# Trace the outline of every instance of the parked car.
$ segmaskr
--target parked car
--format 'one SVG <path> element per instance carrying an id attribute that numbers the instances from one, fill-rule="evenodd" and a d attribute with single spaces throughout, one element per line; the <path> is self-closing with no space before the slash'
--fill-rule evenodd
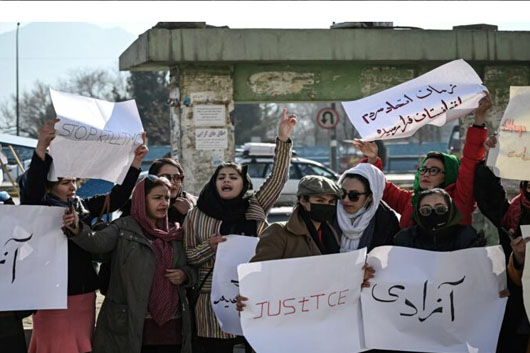
<path id="1" fill-rule="evenodd" d="M 310 175 L 320 175 L 331 179 L 337 181 L 340 176 L 320 163 L 310 160 L 293 156 L 291 160 L 291 164 L 289 172 L 289 178 L 281 193 L 280 198 L 275 205 L 292 205 L 296 203 L 296 193 L 299 181 L 303 176 Z M 252 180 L 254 190 L 258 190 L 271 170 L 272 166 L 275 145 L 263 143 L 248 143 L 243 146 L 244 151 L 242 156 L 235 160 L 239 163 L 248 166 L 248 173 Z"/>

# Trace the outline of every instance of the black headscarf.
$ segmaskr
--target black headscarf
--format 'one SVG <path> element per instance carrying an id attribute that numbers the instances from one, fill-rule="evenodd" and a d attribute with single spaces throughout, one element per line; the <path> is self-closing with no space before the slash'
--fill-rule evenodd
<path id="1" fill-rule="evenodd" d="M 256 221 L 246 220 L 245 215 L 250 204 L 249 198 L 246 194 L 248 190 L 252 188 L 251 180 L 247 172 L 247 166 L 242 166 L 232 163 L 224 163 L 219 165 L 207 184 L 203 188 L 198 198 L 197 207 L 208 216 L 223 221 L 221 228 L 221 234 L 235 234 L 256 235 L 257 232 Z M 221 198 L 216 187 L 216 180 L 221 168 L 230 167 L 237 171 L 243 180 L 243 187 L 239 195 L 235 198 L 226 200 Z"/>

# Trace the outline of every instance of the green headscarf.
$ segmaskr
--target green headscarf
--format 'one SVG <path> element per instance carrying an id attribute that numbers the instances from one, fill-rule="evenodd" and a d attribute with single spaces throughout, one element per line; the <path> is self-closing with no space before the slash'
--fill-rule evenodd
<path id="1" fill-rule="evenodd" d="M 458 170 L 460 166 L 460 160 L 454 155 L 449 154 L 441 152 L 429 152 L 420 164 L 420 166 L 418 169 L 422 168 L 424 164 L 427 159 L 432 158 L 440 159 L 440 157 L 443 157 L 444 170 L 445 174 L 444 182 L 437 187 L 445 189 L 449 185 L 456 182 L 458 175 Z M 415 211 L 416 207 L 421 190 L 419 180 L 420 175 L 419 171 L 416 171 L 414 183 L 413 188 L 414 192 L 412 198 L 412 204 Z"/>

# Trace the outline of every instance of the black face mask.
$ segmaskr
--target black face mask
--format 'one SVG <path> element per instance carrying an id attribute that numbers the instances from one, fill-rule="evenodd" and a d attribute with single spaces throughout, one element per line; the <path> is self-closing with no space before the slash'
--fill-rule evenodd
<path id="1" fill-rule="evenodd" d="M 336 205 L 310 203 L 311 207 L 309 213 L 310 218 L 315 221 L 320 222 L 331 222 L 336 212 Z"/>
<path id="2" fill-rule="evenodd" d="M 436 230 L 444 226 L 448 222 L 449 218 L 449 212 L 445 212 L 447 213 L 440 215 L 433 212 L 428 216 L 424 216 L 420 215 L 421 220 L 421 224 L 425 226 L 428 230 Z"/>

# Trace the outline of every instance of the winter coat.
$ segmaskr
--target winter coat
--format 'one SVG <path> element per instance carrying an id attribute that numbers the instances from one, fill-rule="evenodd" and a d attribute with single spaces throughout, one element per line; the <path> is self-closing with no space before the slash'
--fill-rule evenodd
<path id="1" fill-rule="evenodd" d="M 92 255 L 88 252 L 82 249 L 69 239 L 68 244 L 68 295 L 74 295 L 87 293 L 95 291 L 99 285 L 98 279 L 92 263 Z M 20 196 L 21 204 L 34 205 L 50 205 L 51 201 L 46 189 L 46 183 L 48 172 L 52 162 L 52 158 L 47 153 L 44 162 L 35 152 L 29 168 L 24 174 L 19 181 L 20 187 Z M 137 179 L 140 173 L 139 169 L 130 167 L 128 172 L 122 184 L 114 186 L 110 193 L 110 212 L 113 212 L 123 205 L 129 198 L 135 185 Z M 96 196 L 85 198 L 78 198 L 82 208 L 89 212 L 84 218 L 93 219 L 99 216 L 104 205 L 106 195 L 96 195 Z"/>
<path id="2" fill-rule="evenodd" d="M 299 208 L 302 205 L 297 205 L 287 222 L 281 222 L 272 224 L 264 230 L 257 245 L 255 255 L 250 262 L 254 262 L 272 260 L 320 255 L 322 254 L 317 244 L 314 242 L 306 225 L 299 213 Z M 328 225 L 338 244 L 340 244 L 339 236 L 333 227 L 328 222 Z"/>
<path id="3" fill-rule="evenodd" d="M 367 252 L 370 252 L 374 248 L 378 246 L 389 245 L 393 245 L 393 241 L 395 234 L 399 232 L 399 221 L 394 211 L 383 201 L 381 201 L 376 212 L 369 225 L 365 230 L 359 242 L 358 248 L 367 247 Z M 342 237 L 342 230 L 341 230 L 337 219 L 335 219 L 333 225 L 333 226 L 339 237 Z"/>
<path id="4" fill-rule="evenodd" d="M 466 225 L 471 225 L 472 221 L 472 214 L 475 208 L 475 201 L 473 193 L 475 166 L 483 159 L 485 152 L 484 144 L 487 137 L 487 129 L 472 126 L 467 129 L 466 141 L 464 145 L 460 166 L 458 170 L 458 177 L 456 183 L 451 184 L 445 188 L 453 200 L 463 217 L 461 224 Z M 393 209 L 401 215 L 400 223 L 399 224 L 401 229 L 407 228 L 414 225 L 412 217 L 413 210 L 412 199 L 413 191 L 402 189 L 390 182 L 387 182 L 383 196 L 383 200 Z M 382 163 L 379 157 L 376 166 L 382 170 Z"/>
<path id="5" fill-rule="evenodd" d="M 441 237 L 431 236 L 427 234 L 422 234 L 419 226 L 415 226 L 399 231 L 394 238 L 394 245 L 418 249 L 434 251 L 452 251 L 470 248 L 478 245 L 479 237 L 475 230 L 472 226 L 454 225 L 454 232 L 447 236 Z"/>
<path id="6" fill-rule="evenodd" d="M 144 322 L 148 311 L 148 302 L 155 270 L 156 259 L 152 243 L 144 234 L 140 226 L 133 217 L 129 216 L 115 221 L 103 230 L 94 232 L 84 225 L 80 234 L 70 238 L 75 243 L 89 252 L 102 253 L 111 252 L 111 278 L 109 288 L 98 317 L 93 345 L 93 353 L 140 353 L 142 345 L 142 338 Z M 177 287 L 179 294 L 179 304 L 182 317 L 182 353 L 191 352 L 191 318 L 185 288 L 194 285 L 197 279 L 196 272 L 186 264 L 186 257 L 182 241 L 171 241 L 174 251 L 172 268 L 179 269 L 185 272 L 187 279 L 185 283 Z"/>

